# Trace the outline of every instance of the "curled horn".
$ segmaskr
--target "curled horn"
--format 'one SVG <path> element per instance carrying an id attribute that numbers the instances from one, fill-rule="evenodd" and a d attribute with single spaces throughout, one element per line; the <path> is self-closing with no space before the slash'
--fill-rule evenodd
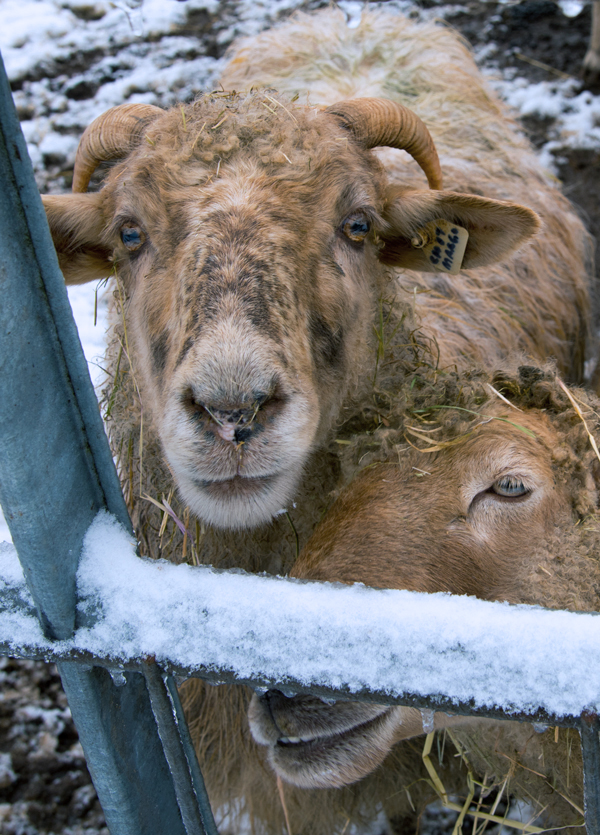
<path id="1" fill-rule="evenodd" d="M 161 108 L 144 104 L 123 104 L 110 109 L 93 121 L 84 132 L 77 150 L 74 169 L 72 191 L 77 192 L 86 192 L 91 176 L 100 162 L 123 157 L 139 144 L 149 123 L 164 112 Z"/>
<path id="2" fill-rule="evenodd" d="M 357 140 L 367 148 L 386 146 L 405 150 L 413 157 L 425 173 L 431 189 L 442 189 L 442 175 L 438 155 L 432 139 L 426 126 L 414 112 L 400 104 L 388 100 L 376 98 L 360 98 L 339 102 L 326 108 L 324 112 L 336 117 L 344 127 L 353 133 Z"/>

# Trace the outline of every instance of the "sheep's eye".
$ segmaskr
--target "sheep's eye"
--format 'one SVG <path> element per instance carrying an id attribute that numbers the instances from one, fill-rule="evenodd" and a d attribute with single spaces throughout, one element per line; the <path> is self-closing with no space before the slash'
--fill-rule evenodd
<path id="1" fill-rule="evenodd" d="M 526 488 L 520 478 L 508 475 L 499 479 L 492 485 L 491 492 L 496 494 L 496 495 L 508 498 L 515 498 L 522 497 L 530 493 L 530 489 Z"/>
<path id="2" fill-rule="evenodd" d="M 356 243 L 360 243 L 364 241 L 370 230 L 371 225 L 369 219 L 362 213 L 356 213 L 349 216 L 343 223 L 341 228 L 343 233 L 347 238 Z"/>
<path id="3" fill-rule="evenodd" d="M 130 251 L 133 252 L 139 249 L 145 241 L 145 236 L 142 230 L 137 226 L 129 225 L 125 225 L 121 228 L 120 235 L 121 239 L 126 248 Z"/>

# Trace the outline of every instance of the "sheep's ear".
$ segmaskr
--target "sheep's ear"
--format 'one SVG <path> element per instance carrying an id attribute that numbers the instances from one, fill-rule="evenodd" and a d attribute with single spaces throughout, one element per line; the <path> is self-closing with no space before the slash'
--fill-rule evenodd
<path id="1" fill-rule="evenodd" d="M 78 284 L 107 277 L 112 272 L 111 250 L 102 242 L 105 225 L 102 209 L 102 197 L 100 193 L 83 193 L 63 195 L 43 195 L 42 199 L 60 266 L 67 284 Z"/>
<path id="2" fill-rule="evenodd" d="M 486 266 L 502 259 L 525 242 L 539 229 L 540 223 L 538 216 L 528 208 L 515 203 L 494 200 L 473 195 L 439 191 L 420 191 L 393 186 L 388 192 L 383 216 L 389 226 L 380 237 L 383 244 L 380 254 L 381 261 L 386 264 L 422 271 L 437 271 L 445 267 L 435 266 L 436 261 L 443 261 L 443 246 L 441 260 L 439 248 L 432 256 L 431 250 L 435 245 L 436 221 L 445 221 L 440 226 L 448 236 L 460 229 L 468 231 L 468 237 L 460 230 L 461 242 L 466 239 L 466 248 L 462 257 L 451 271 Z"/>

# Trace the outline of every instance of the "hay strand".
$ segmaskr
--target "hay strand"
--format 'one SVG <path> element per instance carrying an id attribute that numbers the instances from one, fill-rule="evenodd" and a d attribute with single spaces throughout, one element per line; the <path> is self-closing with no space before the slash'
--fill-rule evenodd
<path id="1" fill-rule="evenodd" d="M 445 729 L 461 758 L 467 767 L 468 795 L 464 804 L 455 803 L 449 800 L 448 794 L 434 766 L 430 755 L 435 731 L 427 735 L 422 754 L 422 758 L 434 788 L 444 808 L 459 812 L 459 816 L 453 831 L 453 835 L 459 835 L 462 831 L 462 823 L 466 815 L 473 815 L 487 822 L 497 823 L 520 831 L 525 835 L 533 835 L 547 831 L 531 824 L 513 820 L 490 813 L 482 812 L 479 805 L 474 811 L 469 808 L 475 792 L 475 783 L 470 765 L 460 744 L 450 730 Z"/>
<path id="2" fill-rule="evenodd" d="M 503 395 L 489 382 L 487 385 L 494 395 L 495 395 L 510 407 L 517 411 L 522 413 L 524 411 L 518 407 L 510 401 Z"/>
<path id="3" fill-rule="evenodd" d="M 564 392 L 571 403 L 576 413 L 580 419 L 588 436 L 591 446 L 600 462 L 600 453 L 595 439 L 588 426 L 586 421 L 576 400 L 568 389 L 560 379 L 557 380 L 559 385 Z"/>
<path id="4" fill-rule="evenodd" d="M 277 787 L 280 799 L 284 814 L 287 832 L 287 835 L 292 835 L 292 831 L 290 823 L 288 811 L 285 799 L 284 789 L 282 780 L 280 776 L 277 776 Z"/>

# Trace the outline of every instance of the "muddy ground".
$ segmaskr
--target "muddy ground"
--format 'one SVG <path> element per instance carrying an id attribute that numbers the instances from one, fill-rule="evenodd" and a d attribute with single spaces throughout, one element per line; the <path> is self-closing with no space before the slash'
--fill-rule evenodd
<path id="1" fill-rule="evenodd" d="M 39 663 L 0 659 L 0 833 L 9 835 L 109 835 L 89 777 L 57 673 L 53 667 Z M 499 48 L 486 56 L 486 61 L 501 68 L 514 67 L 518 74 L 532 81 L 553 80 L 564 74 L 577 75 L 586 49 L 590 23 L 590 7 L 574 18 L 566 18 L 552 0 L 528 0 L 511 4 L 466 0 L 452 14 L 446 14 L 447 22 L 459 29 L 476 48 L 493 43 Z M 597 150 L 561 150 L 557 163 L 564 190 L 579 209 L 595 239 L 600 239 L 600 154 Z M 185 25 L 185 33 L 198 38 L 198 53 L 220 58 L 228 44 L 219 42 L 218 33 L 235 18 L 237 5 L 234 0 L 220 4 L 219 13 L 194 13 Z M 546 142 L 552 129 L 552 121 L 528 117 L 523 126 L 538 148 Z M 430 835 L 452 832 L 446 815 L 430 818 L 424 827 Z M 69 94 L 74 98 L 89 96 L 94 80 L 75 85 Z M 59 68 L 62 74 L 80 74 L 83 68 L 75 64 Z M 314 1 L 298 5 L 312 9 L 328 4 Z M 438 5 L 431 0 L 422 0 L 417 5 L 427 8 Z M 69 172 L 59 174 L 68 179 Z"/>

